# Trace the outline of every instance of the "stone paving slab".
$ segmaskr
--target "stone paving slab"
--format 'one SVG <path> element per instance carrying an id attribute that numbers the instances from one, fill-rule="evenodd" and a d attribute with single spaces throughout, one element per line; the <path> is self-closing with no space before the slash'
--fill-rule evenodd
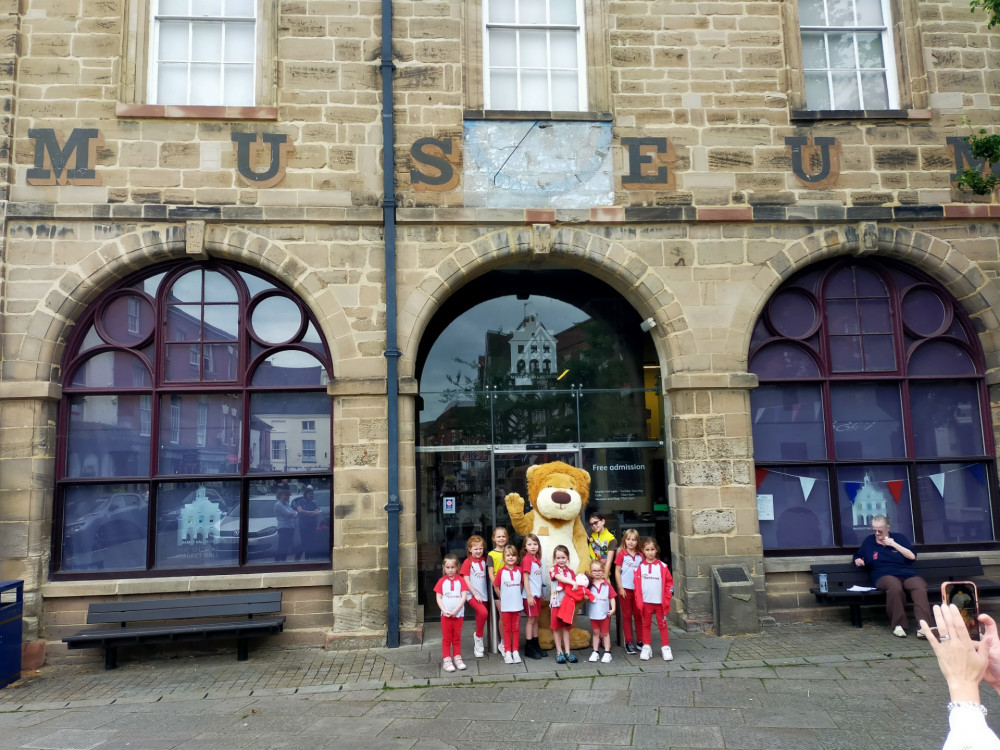
<path id="1" fill-rule="evenodd" d="M 610 664 L 555 665 L 554 659 L 507 666 L 496 656 L 470 661 L 466 673 L 441 673 L 439 644 L 430 639 L 423 646 L 335 653 L 314 649 L 255 649 L 249 662 L 234 662 L 231 653 L 172 656 L 135 663 L 124 657 L 120 669 L 106 672 L 100 663 L 49 666 L 0 691 L 0 749 L 9 750 L 276 750 L 283 748 L 318 750 L 502 750 L 592 750 L 623 747 L 668 749 L 741 750 L 863 750 L 940 748 L 946 731 L 946 688 L 927 645 L 913 638 L 902 644 L 883 625 L 855 629 L 842 622 L 771 627 L 749 636 L 727 637 L 671 632 L 676 660 L 643 662 L 619 652 Z M 983 701 L 1000 716 L 1000 697 L 990 694 Z"/>

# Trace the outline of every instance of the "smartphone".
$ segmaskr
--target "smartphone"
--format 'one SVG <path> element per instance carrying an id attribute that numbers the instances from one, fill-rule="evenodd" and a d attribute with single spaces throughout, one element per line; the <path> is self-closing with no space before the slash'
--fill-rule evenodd
<path id="1" fill-rule="evenodd" d="M 979 611 L 978 594 L 976 584 L 970 581 L 955 581 L 942 583 L 941 588 L 942 600 L 943 604 L 955 604 L 961 614 L 971 639 L 980 640 L 980 624 L 978 620 Z"/>

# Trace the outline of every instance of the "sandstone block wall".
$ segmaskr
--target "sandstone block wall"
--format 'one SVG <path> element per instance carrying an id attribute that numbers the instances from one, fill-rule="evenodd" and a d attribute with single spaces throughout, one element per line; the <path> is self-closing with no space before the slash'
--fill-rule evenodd
<path id="1" fill-rule="evenodd" d="M 472 277 L 515 262 L 579 268 L 608 282 L 645 317 L 658 322 L 652 334 L 669 403 L 667 421 L 673 559 L 679 616 L 696 624 L 710 618 L 710 567 L 721 562 L 746 562 L 773 610 L 801 608 L 806 582 L 799 571 L 768 571 L 756 523 L 748 394 L 756 383 L 745 371 L 750 328 L 768 296 L 790 274 L 814 261 L 846 254 L 879 253 L 911 263 L 946 284 L 976 321 L 994 385 L 1000 357 L 997 321 L 1000 212 L 994 198 L 979 199 L 956 191 L 951 182 L 966 127 L 992 126 L 1000 99 L 1000 36 L 962 0 L 896 2 L 901 111 L 878 117 L 806 118 L 793 0 L 702 2 L 588 0 L 588 25 L 592 120 L 611 124 L 610 205 L 568 209 L 555 192 L 545 204 L 500 209 L 466 193 L 462 165 L 479 152 L 466 135 L 482 79 L 478 0 L 396 0 L 394 7 L 395 117 L 399 235 L 397 296 L 401 375 L 402 625 L 415 632 L 421 623 L 416 597 L 414 410 L 416 354 L 422 334 L 438 306 Z M 290 600 L 308 609 L 290 625 L 289 638 L 309 638 L 318 626 L 342 644 L 377 641 L 385 630 L 386 538 L 385 272 L 383 257 L 378 0 L 261 0 L 269 51 L 261 107 L 178 114 L 143 107 L 134 50 L 142 47 L 141 0 L 4 0 L 0 2 L 0 201 L 4 217 L 0 258 L 0 577 L 26 580 L 28 635 L 54 637 L 94 593 L 48 582 L 62 348 L 78 314 L 116 278 L 164 260 L 205 256 L 247 263 L 288 283 L 317 316 L 333 353 L 335 559 L 327 581 L 285 581 Z M 28 180 L 39 153 L 39 132 L 51 130 L 58 143 L 90 128 L 88 179 Z M 285 137 L 280 180 L 261 188 L 240 174 L 234 133 Z M 443 189 L 424 189 L 413 173 L 432 174 L 414 144 L 426 137 L 455 175 Z M 552 169 L 567 167 L 527 141 L 528 154 Z M 664 167 L 663 182 L 636 182 L 636 157 L 642 174 Z M 826 167 L 832 176 L 818 184 L 802 179 Z M 1000 422 L 1000 397 L 991 390 L 994 423 Z M 149 587 L 167 591 L 178 582 L 150 580 Z M 262 171 L 269 163 L 263 149 L 251 167 Z M 807 139 L 798 158 L 787 138 Z M 545 116 L 510 119 L 527 127 Z M 816 138 L 835 139 L 826 153 Z"/>

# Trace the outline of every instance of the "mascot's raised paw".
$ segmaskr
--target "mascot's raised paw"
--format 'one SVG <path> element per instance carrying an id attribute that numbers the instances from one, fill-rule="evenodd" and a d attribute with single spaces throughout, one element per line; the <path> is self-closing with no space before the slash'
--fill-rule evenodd
<path id="1" fill-rule="evenodd" d="M 505 503 L 514 530 L 520 537 L 533 532 L 540 540 L 544 582 L 550 592 L 552 584 L 547 575 L 553 564 L 553 549 L 561 544 L 569 550 L 571 570 L 586 572 L 589 566 L 589 549 L 586 531 L 581 521 L 581 515 L 589 500 L 590 474 L 584 470 L 559 461 L 532 466 L 527 469 L 527 496 L 533 510 L 525 513 L 525 501 L 519 493 L 506 494 Z M 548 628 L 549 613 L 546 605 L 539 619 L 539 640 L 544 649 L 552 646 L 551 633 Z M 571 647 L 582 648 L 590 644 L 590 635 L 582 629 L 574 628 L 571 634 Z"/>

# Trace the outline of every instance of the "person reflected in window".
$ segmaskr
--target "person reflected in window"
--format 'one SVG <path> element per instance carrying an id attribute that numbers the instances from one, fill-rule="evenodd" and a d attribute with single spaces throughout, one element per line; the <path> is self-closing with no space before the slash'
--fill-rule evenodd
<path id="1" fill-rule="evenodd" d="M 275 490 L 276 501 L 274 505 L 278 539 L 274 562 L 285 562 L 293 544 L 296 521 L 299 513 L 289 505 L 291 490 L 288 484 L 281 484 Z"/>
<path id="2" fill-rule="evenodd" d="M 914 571 L 913 566 L 916 556 L 910 541 L 902 534 L 890 535 L 889 519 L 883 515 L 874 515 L 871 522 L 872 534 L 865 539 L 853 557 L 856 566 L 868 568 L 873 586 L 886 593 L 886 606 L 894 636 L 906 637 L 907 618 L 905 608 L 906 591 L 913 602 L 916 620 L 930 621 L 931 615 L 926 581 Z M 924 632 L 917 631 L 918 638 L 924 638 Z"/>
<path id="3" fill-rule="evenodd" d="M 321 512 L 314 499 L 314 488 L 308 484 L 303 490 L 303 494 L 293 502 L 292 506 L 298 514 L 298 525 L 300 540 L 300 544 L 295 553 L 295 561 L 301 560 L 304 554 L 307 559 L 316 555 L 318 546 L 316 542 L 318 518 Z"/>

